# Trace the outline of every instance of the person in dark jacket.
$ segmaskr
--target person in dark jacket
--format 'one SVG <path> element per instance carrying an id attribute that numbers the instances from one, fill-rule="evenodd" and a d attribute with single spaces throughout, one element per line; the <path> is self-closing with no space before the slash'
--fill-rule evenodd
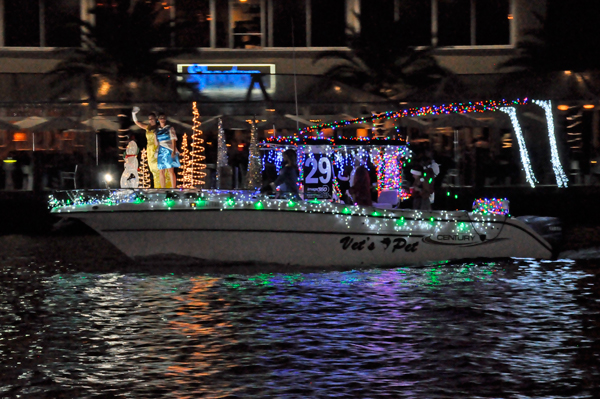
<path id="1" fill-rule="evenodd" d="M 280 196 L 285 196 L 299 198 L 299 192 L 297 183 L 298 178 L 296 151 L 289 149 L 283 152 L 283 165 L 276 180 L 271 185 L 274 191 L 278 185 Z"/>

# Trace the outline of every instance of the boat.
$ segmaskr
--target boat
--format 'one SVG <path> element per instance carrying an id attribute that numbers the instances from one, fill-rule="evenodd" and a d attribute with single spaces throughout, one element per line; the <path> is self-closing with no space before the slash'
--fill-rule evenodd
<path id="1" fill-rule="evenodd" d="M 425 210 L 399 209 L 403 201 L 410 197 L 402 177 L 403 168 L 410 168 L 412 153 L 406 138 L 396 135 L 381 137 L 325 137 L 320 132 L 323 128 L 336 129 L 354 123 L 384 119 L 443 113 L 496 111 L 526 103 L 528 99 L 509 102 L 503 100 L 414 109 L 310 127 L 302 135 L 271 137 L 257 144 L 256 128 L 252 123 L 248 175 L 253 187 L 260 185 L 260 168 L 268 164 L 279 171 L 283 152 L 292 148 L 296 151 L 300 191 L 303 199 L 272 198 L 251 190 L 159 189 L 78 190 L 56 192 L 50 199 L 51 213 L 61 217 L 78 219 L 92 228 L 132 259 L 141 260 L 163 257 L 188 258 L 214 263 L 260 263 L 307 266 L 394 266 L 482 258 L 527 258 L 550 259 L 557 255 L 562 234 L 560 219 L 550 217 L 510 217 L 507 199 L 476 199 L 472 210 Z M 349 181 L 348 169 L 364 165 L 376 172 L 378 201 L 387 194 L 388 202 L 382 201 L 374 206 L 344 204 L 341 183 Z M 222 145 L 218 153 L 227 153 Z M 315 136 L 305 136 L 312 132 L 319 133 Z"/>
<path id="2" fill-rule="evenodd" d="M 236 190 L 160 189 L 111 189 L 105 190 L 72 190 L 55 192 L 50 199 L 51 213 L 62 218 L 76 218 L 93 229 L 132 259 L 142 261 L 158 256 L 197 260 L 212 263 L 243 263 L 309 266 L 349 266 L 353 267 L 415 265 L 430 262 L 485 258 L 505 258 L 509 257 L 551 259 L 556 250 L 544 236 L 545 231 L 550 237 L 560 232 L 560 221 L 555 218 L 543 218 L 534 230 L 535 219 L 524 220 L 488 211 L 427 211 L 347 205 L 324 200 L 273 199 L 250 191 Z"/>

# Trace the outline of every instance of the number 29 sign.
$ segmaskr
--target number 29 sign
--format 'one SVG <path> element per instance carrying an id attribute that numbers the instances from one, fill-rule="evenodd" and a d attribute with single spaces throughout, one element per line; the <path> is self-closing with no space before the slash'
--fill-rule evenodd
<path id="1" fill-rule="evenodd" d="M 328 199 L 332 198 L 333 168 L 330 159 L 324 154 L 320 154 L 313 154 L 305 159 L 303 167 L 304 183 L 304 199 Z"/>

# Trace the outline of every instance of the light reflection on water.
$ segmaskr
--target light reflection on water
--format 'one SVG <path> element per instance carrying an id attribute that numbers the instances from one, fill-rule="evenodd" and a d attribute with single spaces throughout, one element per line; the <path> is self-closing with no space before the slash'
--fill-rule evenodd
<path id="1" fill-rule="evenodd" d="M 600 393 L 599 346 L 600 289 L 595 264 L 563 260 L 548 262 L 517 259 L 501 262 L 441 263 L 423 267 L 348 271 L 190 275 L 165 269 L 164 273 L 94 274 L 69 271 L 58 273 L 43 265 L 3 260 L 0 300 L 0 393 L 7 396 L 56 397 L 132 396 L 137 397 L 251 397 L 417 397 L 430 398 L 456 396 L 511 397 L 591 397 Z"/>

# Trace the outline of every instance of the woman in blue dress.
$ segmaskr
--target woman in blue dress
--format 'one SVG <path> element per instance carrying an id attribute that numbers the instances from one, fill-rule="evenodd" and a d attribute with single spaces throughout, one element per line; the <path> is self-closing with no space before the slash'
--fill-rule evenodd
<path id="1" fill-rule="evenodd" d="M 176 187 L 176 177 L 174 169 L 176 167 L 180 167 L 180 165 L 176 143 L 177 138 L 174 128 L 167 124 L 166 114 L 160 113 L 158 116 L 159 126 L 155 133 L 156 140 L 155 144 L 158 149 L 157 160 L 159 172 L 159 178 L 161 187 L 165 187 L 165 170 L 168 171 L 173 187 Z"/>

